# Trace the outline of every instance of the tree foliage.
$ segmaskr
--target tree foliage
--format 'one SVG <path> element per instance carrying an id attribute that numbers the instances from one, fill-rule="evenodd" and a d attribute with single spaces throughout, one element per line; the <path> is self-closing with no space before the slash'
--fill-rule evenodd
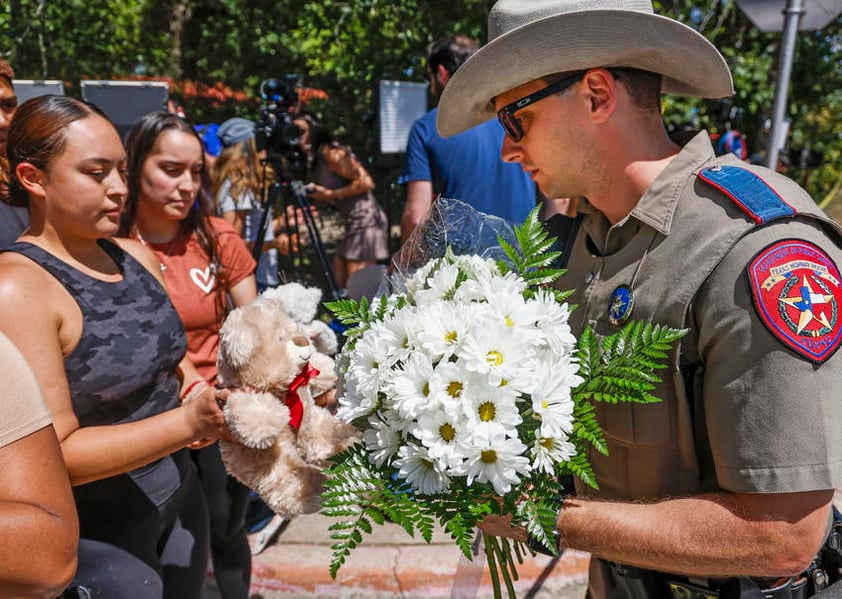
<path id="1" fill-rule="evenodd" d="M 170 79 L 174 95 L 194 121 L 219 120 L 235 114 L 256 117 L 260 106 L 259 85 L 262 79 L 296 72 L 304 85 L 325 90 L 330 99 L 308 106 L 367 160 L 376 157 L 374 95 L 377 82 L 384 79 L 426 82 L 423 56 L 426 44 L 443 34 L 460 31 L 485 41 L 486 15 L 494 0 L 60 0 L 7 0 L 0 9 L 0 54 L 11 61 L 20 79 L 62 79 L 69 93 L 77 93 L 79 79 L 102 79 L 140 76 Z M 809 175 L 795 163 L 790 173 L 805 184 L 819 201 L 842 185 L 842 125 L 837 117 L 842 105 L 842 21 L 838 18 L 822 31 L 799 33 L 787 113 L 791 121 L 790 147 L 824 153 L 824 164 Z M 734 75 L 736 91 L 731 105 L 744 111 L 740 126 L 753 151 L 765 149 L 763 123 L 770 117 L 774 98 L 781 34 L 758 32 L 733 0 L 654 0 L 655 10 L 698 29 L 723 51 Z M 665 120 L 672 125 L 724 129 L 722 105 L 695 99 L 667 97 L 664 103 Z M 229 94 L 226 100 L 183 94 L 178 83 L 183 79 L 245 91 L 246 101 Z"/>

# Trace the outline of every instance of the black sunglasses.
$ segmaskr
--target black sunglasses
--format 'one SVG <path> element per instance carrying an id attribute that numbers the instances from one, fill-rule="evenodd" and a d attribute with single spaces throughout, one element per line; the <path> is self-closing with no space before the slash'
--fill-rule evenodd
<path id="1" fill-rule="evenodd" d="M 519 142 L 523 137 L 524 133 L 519 120 L 514 113 L 523 108 L 551 95 L 563 92 L 581 79 L 587 71 L 582 71 L 573 74 L 557 82 L 513 102 L 500 109 L 497 113 L 498 118 L 506 133 L 514 142 Z"/>

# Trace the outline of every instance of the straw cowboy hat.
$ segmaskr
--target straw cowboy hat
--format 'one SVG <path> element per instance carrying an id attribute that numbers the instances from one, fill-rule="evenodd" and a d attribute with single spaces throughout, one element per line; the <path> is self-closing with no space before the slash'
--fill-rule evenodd
<path id="1" fill-rule="evenodd" d="M 488 16 L 488 43 L 467 60 L 447 83 L 439 102 L 437 128 L 442 135 L 451 136 L 489 119 L 494 115 L 490 102 L 497 95 L 549 74 L 601 67 L 617 66 L 634 67 L 663 75 L 663 92 L 711 98 L 725 97 L 734 94 L 731 75 L 724 58 L 708 40 L 691 28 L 675 20 L 655 14 L 650 0 L 498 0 Z"/>

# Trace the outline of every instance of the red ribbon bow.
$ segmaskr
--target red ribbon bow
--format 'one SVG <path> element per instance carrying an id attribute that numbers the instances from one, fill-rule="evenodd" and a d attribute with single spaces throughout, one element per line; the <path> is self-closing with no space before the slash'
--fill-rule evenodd
<path id="1" fill-rule="evenodd" d="M 289 409 L 290 413 L 290 418 L 289 423 L 293 428 L 298 429 L 301 423 L 303 416 L 303 404 L 297 390 L 308 383 L 314 377 L 321 373 L 319 370 L 311 366 L 308 361 L 304 366 L 302 370 L 293 380 L 290 384 L 285 399 L 285 403 Z"/>

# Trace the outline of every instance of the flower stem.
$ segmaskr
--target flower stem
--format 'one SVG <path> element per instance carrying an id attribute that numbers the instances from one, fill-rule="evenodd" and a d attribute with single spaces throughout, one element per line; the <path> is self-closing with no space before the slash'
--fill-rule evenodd
<path id="1" fill-rule="evenodd" d="M 501 538 L 502 552 L 509 571 L 513 580 L 519 580 L 519 579 L 511 548 L 511 544 L 507 538 Z"/>
<path id="2" fill-rule="evenodd" d="M 483 532 L 483 537 L 485 548 L 486 558 L 489 569 L 494 597 L 494 599 L 502 599 L 499 579 L 494 547 L 495 542 L 493 536 Z"/>
<path id="3" fill-rule="evenodd" d="M 517 575 L 510 557 L 508 540 L 502 537 L 498 540 L 497 538 L 494 539 L 495 549 L 500 567 L 500 572 L 505 583 L 509 597 L 512 599 L 516 599 L 516 594 L 513 585 L 510 570 L 514 571 L 514 578 L 517 579 Z"/>

